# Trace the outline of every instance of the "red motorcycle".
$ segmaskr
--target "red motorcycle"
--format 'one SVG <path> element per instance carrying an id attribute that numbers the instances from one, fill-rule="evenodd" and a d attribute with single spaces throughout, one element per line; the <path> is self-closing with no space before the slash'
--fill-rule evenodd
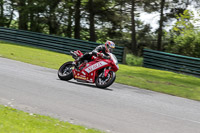
<path id="1" fill-rule="evenodd" d="M 92 61 L 89 62 L 86 60 L 81 64 L 77 67 L 72 61 L 64 63 L 59 69 L 58 72 L 58 76 L 61 80 L 65 80 L 67 81 L 72 79 L 73 78 L 78 81 L 80 82 L 95 83 L 97 87 L 101 88 L 105 88 L 111 85 L 115 80 L 116 76 L 115 72 L 118 71 L 119 67 L 118 65 L 118 61 L 114 54 L 110 53 L 108 53 L 110 57 L 110 59 L 105 59 L 99 54 L 101 56 L 92 56 Z M 83 56 L 82 52 L 78 50 L 77 51 L 71 52 L 72 57 L 76 60 L 82 56 Z"/>

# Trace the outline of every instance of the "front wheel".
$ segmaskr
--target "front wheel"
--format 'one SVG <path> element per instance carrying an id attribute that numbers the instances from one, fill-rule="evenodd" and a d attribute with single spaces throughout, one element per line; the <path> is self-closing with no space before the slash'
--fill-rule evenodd
<path id="1" fill-rule="evenodd" d="M 105 88 L 110 86 L 115 80 L 116 79 L 116 75 L 115 72 L 111 71 L 110 70 L 107 76 L 108 77 L 103 77 L 103 73 L 100 74 L 97 78 L 95 82 L 97 87 L 101 88 Z"/>
<path id="2" fill-rule="evenodd" d="M 73 68 L 72 62 L 67 62 L 65 63 L 59 68 L 58 73 L 58 77 L 62 80 L 67 80 L 65 81 L 70 80 L 73 78 L 72 66 Z"/>

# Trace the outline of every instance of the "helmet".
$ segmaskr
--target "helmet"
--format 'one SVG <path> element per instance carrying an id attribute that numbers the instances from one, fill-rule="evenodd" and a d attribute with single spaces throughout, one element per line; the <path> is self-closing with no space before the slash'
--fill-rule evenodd
<path id="1" fill-rule="evenodd" d="M 115 46 L 114 42 L 110 41 L 106 41 L 105 45 L 106 51 L 107 52 L 108 52 L 112 53 L 114 48 L 115 48 Z"/>

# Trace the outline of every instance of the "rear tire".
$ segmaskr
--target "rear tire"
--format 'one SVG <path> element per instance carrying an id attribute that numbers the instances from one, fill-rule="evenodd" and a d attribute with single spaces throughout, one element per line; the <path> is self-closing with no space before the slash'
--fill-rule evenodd
<path id="1" fill-rule="evenodd" d="M 106 88 L 110 86 L 111 84 L 112 86 L 112 84 L 115 80 L 116 79 L 116 75 L 115 72 L 111 71 L 110 70 L 107 76 L 107 77 L 104 78 L 100 75 L 102 75 L 102 73 L 98 76 L 95 82 L 97 87 L 102 88 Z"/>
<path id="2" fill-rule="evenodd" d="M 72 69 L 73 65 L 72 67 L 72 62 L 70 61 L 71 62 L 67 62 L 62 65 L 59 69 L 58 72 L 58 77 L 62 80 L 66 80 L 64 81 L 71 80 L 73 78 L 73 74 Z"/>

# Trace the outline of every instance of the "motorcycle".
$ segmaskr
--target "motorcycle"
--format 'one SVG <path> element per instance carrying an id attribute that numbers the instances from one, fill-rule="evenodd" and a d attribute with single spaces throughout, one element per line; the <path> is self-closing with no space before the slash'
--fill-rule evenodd
<path id="1" fill-rule="evenodd" d="M 59 69 L 58 72 L 58 77 L 62 80 L 68 81 L 74 78 L 74 79 L 80 82 L 93 83 L 95 83 L 97 87 L 102 88 L 106 88 L 110 86 L 115 81 L 116 77 L 116 76 L 115 72 L 118 71 L 119 67 L 118 65 L 118 61 L 114 54 L 110 53 L 108 53 L 110 57 L 109 59 L 106 59 L 101 56 L 101 54 L 98 55 L 100 56 L 95 56 L 93 55 L 90 62 L 89 62 L 86 60 L 85 60 L 79 65 L 78 66 L 73 62 L 72 61 L 64 63 Z M 71 51 L 70 53 L 75 60 L 75 61 L 82 56 L 83 56 L 83 53 L 80 51 L 78 50 L 73 52 Z"/>

